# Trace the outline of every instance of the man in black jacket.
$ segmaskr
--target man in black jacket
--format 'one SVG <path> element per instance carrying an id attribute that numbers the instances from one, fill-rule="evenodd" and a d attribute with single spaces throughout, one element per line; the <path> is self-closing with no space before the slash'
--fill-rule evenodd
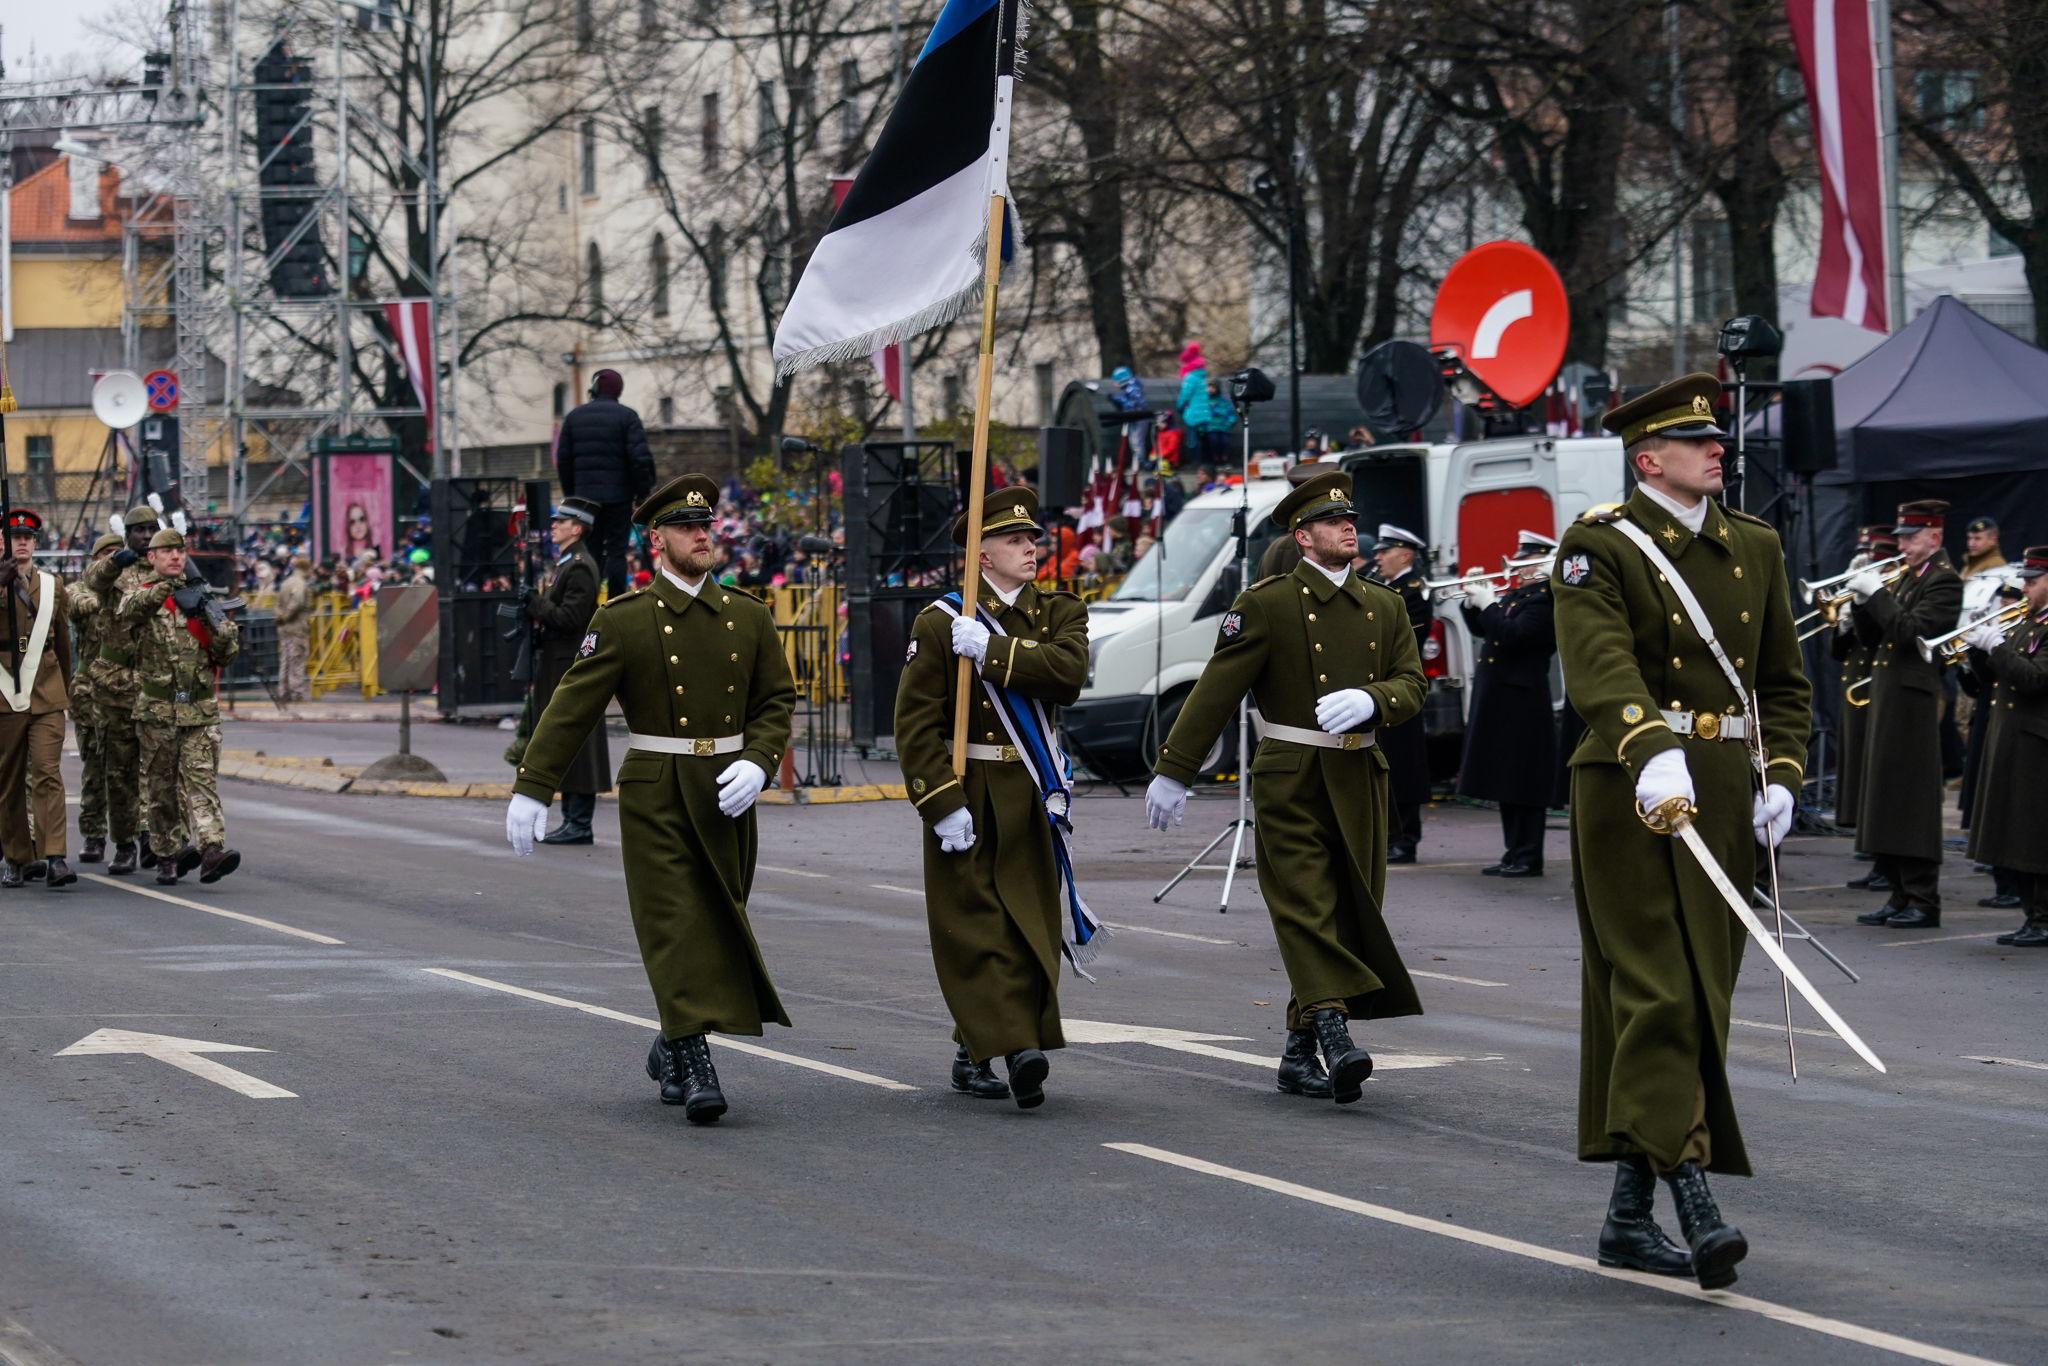
<path id="1" fill-rule="evenodd" d="M 583 497 L 565 497 L 554 513 L 550 535 L 559 552 L 556 565 L 541 587 L 529 591 L 525 607 L 538 626 L 532 715 L 538 720 L 564 675 L 579 656 L 598 605 L 598 564 L 585 545 L 585 539 L 598 517 L 600 505 Z M 592 823 L 597 793 L 612 790 L 606 727 L 597 725 L 560 779 L 563 822 L 540 841 L 545 844 L 586 845 L 593 843 Z"/>
<path id="2" fill-rule="evenodd" d="M 1483 580 L 1462 589 L 1464 622 L 1475 638 L 1477 651 L 1458 794 L 1499 803 L 1505 848 L 1501 861 L 1482 870 L 1485 874 L 1507 878 L 1537 877 L 1543 873 L 1546 806 L 1554 781 L 1556 723 L 1551 703 L 1550 664 L 1557 647 L 1548 575 L 1538 568 L 1522 572 L 1517 583 L 1498 594 Z M 1556 552 L 1556 542 L 1540 532 L 1522 531 L 1516 557 L 1527 558 Z"/>
<path id="3" fill-rule="evenodd" d="M 651 490 L 656 475 L 645 431 L 637 412 L 619 402 L 624 378 L 612 369 L 601 369 L 593 377 L 589 402 L 575 408 L 564 418 L 557 443 L 557 470 L 564 496 L 581 498 L 600 509 L 587 544 L 602 568 L 609 596 L 619 597 L 626 587 L 626 555 L 633 505 Z"/>
<path id="4" fill-rule="evenodd" d="M 1389 864 L 1415 864 L 1422 827 L 1422 807 L 1432 796 L 1424 718 L 1419 713 L 1407 721 L 1380 729 L 1378 744 L 1388 764 L 1389 794 L 1393 818 L 1389 822 Z M 1374 578 L 1401 595 L 1419 650 L 1427 643 L 1433 622 L 1417 560 L 1428 550 L 1419 535 L 1395 525 L 1382 523 L 1372 552 L 1375 565 Z"/>

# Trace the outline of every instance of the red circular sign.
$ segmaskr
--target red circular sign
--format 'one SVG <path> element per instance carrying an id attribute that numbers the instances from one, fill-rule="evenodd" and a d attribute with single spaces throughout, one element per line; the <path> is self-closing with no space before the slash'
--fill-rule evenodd
<path id="1" fill-rule="evenodd" d="M 1547 258 L 1529 246 L 1508 240 L 1483 243 L 1465 254 L 1447 271 L 1436 297 L 1431 320 L 1431 346 L 1455 345 L 1467 368 L 1504 401 L 1520 408 L 1540 396 L 1555 376 L 1564 355 L 1569 333 L 1568 305 L 1562 280 Z"/>
<path id="2" fill-rule="evenodd" d="M 179 384 L 176 375 L 172 371 L 158 369 L 150 372 L 143 379 L 147 404 L 152 411 L 167 412 L 176 408 L 179 401 Z"/>

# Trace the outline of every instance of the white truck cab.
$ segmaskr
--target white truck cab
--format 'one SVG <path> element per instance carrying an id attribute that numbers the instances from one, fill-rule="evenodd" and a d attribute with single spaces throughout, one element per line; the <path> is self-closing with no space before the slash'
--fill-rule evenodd
<path id="1" fill-rule="evenodd" d="M 1286 478 L 1269 477 L 1194 497 L 1109 599 L 1090 605 L 1090 672 L 1080 699 L 1061 715 L 1072 755 L 1099 776 L 1136 777 L 1147 769 L 1215 645 L 1217 621 L 1240 591 L 1232 522 L 1242 500 L 1248 503 L 1251 572 L 1277 533 L 1269 514 L 1293 486 Z M 1383 521 L 1407 528 L 1430 545 L 1424 577 L 1447 579 L 1474 567 L 1496 571 L 1524 528 L 1555 536 L 1588 508 L 1624 497 L 1624 460 L 1619 439 L 1525 435 L 1474 442 L 1377 446 L 1324 459 L 1352 474 L 1363 549 Z M 1460 613 L 1446 606 L 1423 651 L 1432 691 L 1425 712 L 1434 768 L 1456 766 L 1474 650 Z M 1234 772 L 1234 734 L 1228 734 L 1211 767 Z"/>

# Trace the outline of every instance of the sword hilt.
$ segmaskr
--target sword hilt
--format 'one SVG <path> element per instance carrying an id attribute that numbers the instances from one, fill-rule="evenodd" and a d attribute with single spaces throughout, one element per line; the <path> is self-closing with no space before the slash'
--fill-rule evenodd
<path id="1" fill-rule="evenodd" d="M 1673 836 L 1692 823 L 1697 813 L 1696 807 L 1683 795 L 1677 794 L 1665 799 L 1652 808 L 1646 808 L 1639 802 L 1635 803 L 1637 814 L 1654 833 Z"/>

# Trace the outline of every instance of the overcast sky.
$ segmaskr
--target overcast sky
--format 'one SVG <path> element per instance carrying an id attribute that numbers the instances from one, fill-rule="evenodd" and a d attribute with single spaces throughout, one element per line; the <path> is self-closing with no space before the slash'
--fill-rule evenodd
<path id="1" fill-rule="evenodd" d="M 40 73 L 49 61 L 72 55 L 85 56 L 97 46 L 84 27 L 85 14 L 98 12 L 105 6 L 92 0 L 49 3 L 25 1 L 0 5 L 0 55 L 4 55 L 9 80 L 29 78 L 32 73 L 28 60 L 32 43 L 37 61 L 32 71 Z"/>

